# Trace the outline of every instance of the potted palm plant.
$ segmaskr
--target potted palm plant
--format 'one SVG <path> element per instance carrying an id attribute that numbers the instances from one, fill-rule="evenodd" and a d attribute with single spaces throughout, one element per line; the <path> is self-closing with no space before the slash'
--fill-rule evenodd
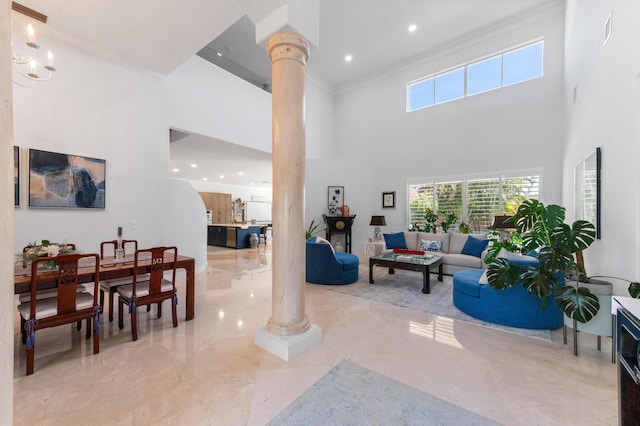
<path id="1" fill-rule="evenodd" d="M 519 282 L 532 294 L 540 298 L 543 308 L 546 296 L 553 294 L 556 302 L 565 315 L 582 323 L 587 322 L 596 315 L 599 309 L 598 299 L 585 287 L 579 286 L 580 278 L 585 279 L 584 268 L 577 263 L 574 256 L 587 248 L 594 242 L 596 234 L 595 227 L 589 222 L 582 220 L 575 221 L 571 226 L 565 223 L 565 208 L 557 205 L 544 205 L 537 200 L 526 200 L 519 207 L 516 213 L 510 220 L 522 238 L 522 252 L 536 251 L 540 266 L 520 266 L 501 258 L 497 258 L 487 267 L 487 277 L 490 285 L 497 289 L 507 288 Z M 561 285 L 560 275 L 574 274 L 577 282 L 575 287 Z"/>

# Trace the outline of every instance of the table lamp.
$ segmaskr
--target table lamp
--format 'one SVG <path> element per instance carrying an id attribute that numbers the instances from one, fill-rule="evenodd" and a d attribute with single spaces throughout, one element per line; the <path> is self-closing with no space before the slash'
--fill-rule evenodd
<path id="1" fill-rule="evenodd" d="M 374 241 L 378 241 L 382 240 L 382 236 L 381 231 L 379 227 L 382 226 L 386 226 L 385 216 L 371 216 L 370 226 L 375 226 L 374 231 Z"/>

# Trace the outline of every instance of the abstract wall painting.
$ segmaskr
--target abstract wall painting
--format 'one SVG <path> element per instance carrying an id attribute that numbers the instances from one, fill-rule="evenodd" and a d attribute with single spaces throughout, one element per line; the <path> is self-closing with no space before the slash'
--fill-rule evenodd
<path id="1" fill-rule="evenodd" d="M 105 209 L 106 161 L 102 159 L 30 149 L 29 154 L 29 207 L 86 208 Z"/>

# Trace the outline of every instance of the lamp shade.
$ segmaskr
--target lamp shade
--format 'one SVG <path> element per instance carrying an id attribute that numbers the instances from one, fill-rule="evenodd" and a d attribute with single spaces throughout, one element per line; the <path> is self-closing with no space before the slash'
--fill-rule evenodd
<path id="1" fill-rule="evenodd" d="M 497 229 L 515 229 L 515 224 L 511 222 L 507 222 L 507 220 L 511 218 L 513 216 L 505 215 L 501 215 L 499 216 L 495 216 L 494 218 L 494 222 L 492 226 L 492 228 Z"/>
<path id="2" fill-rule="evenodd" d="M 373 216 L 371 217 L 370 226 L 386 226 L 385 216 Z"/>

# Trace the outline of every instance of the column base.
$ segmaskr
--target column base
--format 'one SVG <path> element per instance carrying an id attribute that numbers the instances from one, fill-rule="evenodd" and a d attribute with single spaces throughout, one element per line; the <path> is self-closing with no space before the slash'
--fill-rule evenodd
<path id="1" fill-rule="evenodd" d="M 266 327 L 259 328 L 254 336 L 254 343 L 258 346 L 286 361 L 290 361 L 299 355 L 303 353 L 322 340 L 322 332 L 320 327 L 311 323 L 309 329 L 304 333 L 292 336 L 278 336 L 267 331 Z"/>

